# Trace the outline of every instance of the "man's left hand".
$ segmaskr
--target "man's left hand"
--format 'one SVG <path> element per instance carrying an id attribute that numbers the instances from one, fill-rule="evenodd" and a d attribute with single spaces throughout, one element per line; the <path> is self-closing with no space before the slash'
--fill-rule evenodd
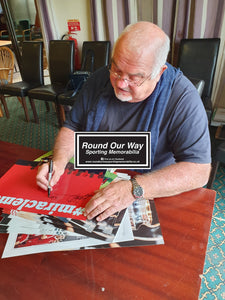
<path id="1" fill-rule="evenodd" d="M 135 199 L 134 198 L 131 192 L 132 188 L 131 182 L 128 180 L 124 180 L 120 181 L 111 183 L 106 187 L 97 191 L 87 204 L 85 208 L 85 212 L 84 215 L 89 219 L 96 217 L 96 221 L 101 221 L 112 215 L 117 212 L 131 205 Z"/>

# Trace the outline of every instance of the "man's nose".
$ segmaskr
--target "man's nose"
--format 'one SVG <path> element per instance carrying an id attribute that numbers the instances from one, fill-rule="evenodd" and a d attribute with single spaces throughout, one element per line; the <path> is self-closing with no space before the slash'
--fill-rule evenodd
<path id="1" fill-rule="evenodd" d="M 120 87 L 121 85 L 124 86 L 124 85 L 127 86 L 129 85 L 129 80 L 127 78 L 123 78 L 125 77 L 120 75 L 116 78 L 117 85 L 119 82 Z"/>

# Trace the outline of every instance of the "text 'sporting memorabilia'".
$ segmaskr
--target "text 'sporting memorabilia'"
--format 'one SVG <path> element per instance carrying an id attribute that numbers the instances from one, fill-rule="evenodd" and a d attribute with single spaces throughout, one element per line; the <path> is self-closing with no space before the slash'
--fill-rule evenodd
<path id="1" fill-rule="evenodd" d="M 75 168 L 83 169 L 86 168 L 90 169 L 97 168 L 141 169 L 151 169 L 151 145 L 150 132 L 86 132 L 75 132 L 75 145 L 74 158 Z"/>

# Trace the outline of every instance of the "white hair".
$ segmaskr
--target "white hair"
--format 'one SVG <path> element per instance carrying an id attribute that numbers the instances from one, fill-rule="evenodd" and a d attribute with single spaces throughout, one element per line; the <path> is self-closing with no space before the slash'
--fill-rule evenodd
<path id="1" fill-rule="evenodd" d="M 162 68 L 165 64 L 167 60 L 168 54 L 170 50 L 170 40 L 168 36 L 164 31 L 164 38 L 159 40 L 158 39 L 158 44 L 155 48 L 153 53 L 154 57 L 154 65 L 152 66 L 151 75 L 151 79 L 154 79 L 160 72 Z M 135 24 L 130 24 L 125 27 L 125 28 L 115 43 L 113 48 L 112 51 L 112 58 L 114 55 L 115 49 L 117 44 L 122 37 L 127 33 L 132 32 L 137 38 L 140 34 L 140 29 L 138 28 L 134 28 L 133 25 Z M 136 48 L 140 46 L 140 40 L 136 39 L 135 38 L 132 42 L 132 48 Z"/>
<path id="2" fill-rule="evenodd" d="M 157 47 L 155 54 L 155 57 L 153 69 L 151 75 L 151 79 L 154 79 L 160 72 L 163 66 L 166 63 L 168 55 L 170 48 L 170 40 L 168 36 L 166 35 L 165 34 L 165 39 L 160 46 L 161 47 Z"/>

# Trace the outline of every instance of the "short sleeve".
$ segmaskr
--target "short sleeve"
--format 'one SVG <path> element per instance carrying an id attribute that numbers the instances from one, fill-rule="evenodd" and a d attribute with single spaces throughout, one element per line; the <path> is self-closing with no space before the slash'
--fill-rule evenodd
<path id="1" fill-rule="evenodd" d="M 176 162 L 183 161 L 198 163 L 211 163 L 211 146 L 208 125 L 208 121 L 206 112 L 201 99 L 195 87 L 185 79 L 184 84 L 186 83 L 186 88 L 183 90 L 183 84 L 176 88 L 172 96 L 173 97 L 177 97 L 178 100 L 171 116 L 170 123 L 168 127 L 168 141 L 170 145 Z"/>

